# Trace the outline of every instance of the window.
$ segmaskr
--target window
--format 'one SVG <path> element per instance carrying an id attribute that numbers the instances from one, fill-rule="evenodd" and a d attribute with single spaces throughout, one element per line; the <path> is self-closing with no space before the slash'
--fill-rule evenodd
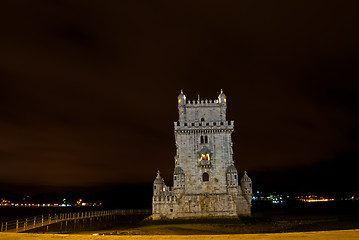
<path id="1" fill-rule="evenodd" d="M 201 118 L 202 123 L 204 121 L 206 120 L 203 118 Z"/>
<path id="2" fill-rule="evenodd" d="M 201 154 L 201 160 L 210 160 L 210 156 L 207 152 L 207 154 Z"/>
<path id="3" fill-rule="evenodd" d="M 201 136 L 200 138 L 200 142 L 201 144 L 206 143 L 208 143 L 208 136 Z"/>
<path id="4" fill-rule="evenodd" d="M 174 176 L 174 180 L 177 180 L 176 177 L 177 176 Z"/>
<path id="5" fill-rule="evenodd" d="M 203 182 L 208 182 L 209 180 L 209 174 L 205 172 L 204 174 L 203 172 L 202 178 Z"/>

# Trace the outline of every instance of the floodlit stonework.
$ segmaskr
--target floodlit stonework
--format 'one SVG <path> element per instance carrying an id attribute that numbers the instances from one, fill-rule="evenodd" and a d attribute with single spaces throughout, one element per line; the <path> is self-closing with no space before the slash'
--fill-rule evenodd
<path id="1" fill-rule="evenodd" d="M 234 218 L 240 215 L 251 215 L 252 184 L 251 180 L 245 172 L 239 183 L 239 176 L 233 161 L 233 154 L 231 134 L 234 130 L 234 121 L 226 121 L 227 98 L 222 89 L 217 100 L 206 100 L 188 101 L 182 91 L 178 97 L 179 121 L 174 123 L 176 146 L 175 167 L 173 177 L 174 187 L 167 187 L 164 181 L 158 173 L 153 185 L 153 198 L 152 211 L 154 220 L 164 219 L 197 218 Z"/>

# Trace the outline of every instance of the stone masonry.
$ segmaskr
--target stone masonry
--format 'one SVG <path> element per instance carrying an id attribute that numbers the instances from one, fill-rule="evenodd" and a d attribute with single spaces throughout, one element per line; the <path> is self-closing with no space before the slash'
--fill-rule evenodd
<path id="1" fill-rule="evenodd" d="M 235 218 L 241 215 L 251 215 L 252 182 L 245 171 L 239 183 L 239 176 L 233 161 L 233 154 L 231 134 L 234 130 L 234 121 L 227 122 L 226 117 L 227 99 L 222 90 L 217 100 L 206 100 L 188 101 L 182 91 L 178 97 L 179 121 L 174 123 L 174 129 L 176 145 L 175 167 L 173 177 L 173 187 L 166 186 L 164 181 L 158 173 L 153 185 L 153 194 L 152 215 L 154 220 L 165 219 L 213 218 Z"/>

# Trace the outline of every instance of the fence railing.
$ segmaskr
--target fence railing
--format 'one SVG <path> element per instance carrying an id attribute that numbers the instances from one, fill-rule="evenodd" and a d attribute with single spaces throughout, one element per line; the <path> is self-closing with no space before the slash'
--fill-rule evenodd
<path id="1" fill-rule="evenodd" d="M 37 216 L 4 222 L 1 223 L 0 232 L 22 232 L 41 227 L 50 225 L 58 222 L 89 218 L 108 216 L 115 215 L 142 215 L 151 214 L 151 210 L 147 209 L 118 209 L 114 210 L 94 211 L 77 212 L 63 213 L 57 213 L 45 215 L 41 215 Z"/>

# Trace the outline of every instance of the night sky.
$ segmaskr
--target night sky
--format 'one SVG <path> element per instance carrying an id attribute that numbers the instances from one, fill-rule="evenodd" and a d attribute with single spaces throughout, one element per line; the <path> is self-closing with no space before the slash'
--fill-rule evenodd
<path id="1" fill-rule="evenodd" d="M 358 64 L 359 48 L 358 17 L 359 1 L 183 1 L 9 1 L 0 2 L 0 190 L 24 192 L 77 189 L 96 189 L 120 186 L 151 185 L 159 168 L 167 184 L 172 184 L 175 149 L 173 122 L 178 120 L 177 97 L 182 88 L 188 99 L 215 99 L 222 88 L 228 98 L 227 120 L 235 120 L 235 130 L 232 135 L 234 146 L 234 160 L 239 172 L 247 171 L 255 189 L 298 191 L 313 190 L 330 192 L 359 189 L 357 163 L 359 159 L 359 97 Z"/>

